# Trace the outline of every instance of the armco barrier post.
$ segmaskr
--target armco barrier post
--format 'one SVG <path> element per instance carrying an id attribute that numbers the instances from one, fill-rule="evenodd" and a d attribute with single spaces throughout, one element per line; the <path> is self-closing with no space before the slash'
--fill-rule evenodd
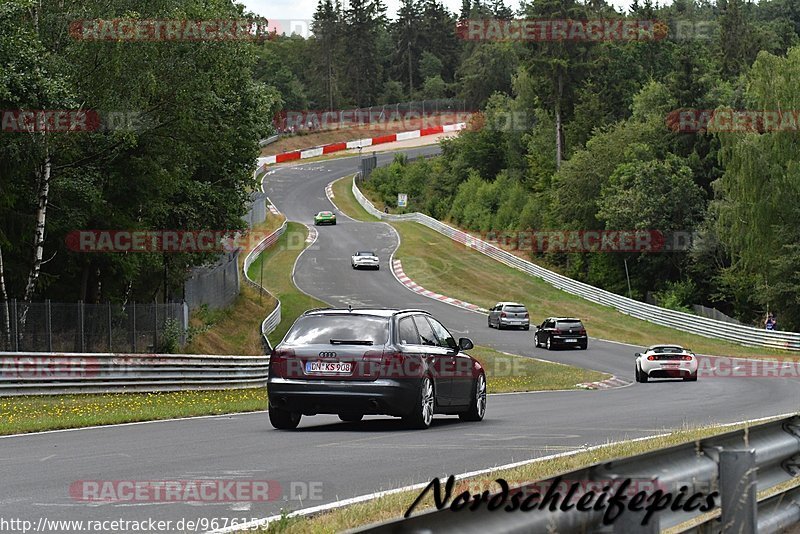
<path id="1" fill-rule="evenodd" d="M 755 450 L 720 450 L 719 455 L 719 471 L 721 510 L 721 532 L 726 534 L 753 533 L 757 531 L 757 502 L 756 498 L 757 476 L 757 469 L 755 465 Z"/>

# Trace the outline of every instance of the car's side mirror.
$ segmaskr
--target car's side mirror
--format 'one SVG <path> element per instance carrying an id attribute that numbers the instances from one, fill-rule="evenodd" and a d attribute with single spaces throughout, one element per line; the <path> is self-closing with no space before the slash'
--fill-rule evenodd
<path id="1" fill-rule="evenodd" d="M 473 348 L 474 346 L 473 342 L 468 338 L 463 337 L 459 339 L 458 346 L 460 350 L 469 350 Z"/>
<path id="2" fill-rule="evenodd" d="M 636 353 L 635 354 L 635 358 L 639 358 L 641 355 L 642 354 L 638 352 Z"/>

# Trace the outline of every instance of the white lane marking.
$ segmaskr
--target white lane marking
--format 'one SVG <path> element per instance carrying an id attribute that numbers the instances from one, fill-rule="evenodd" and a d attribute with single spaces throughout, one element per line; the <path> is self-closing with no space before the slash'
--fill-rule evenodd
<path id="1" fill-rule="evenodd" d="M 302 517 L 316 514 L 402 492 L 421 489 L 427 486 L 431 481 L 427 481 L 407 486 L 373 493 L 342 500 L 336 502 L 303 509 L 283 515 L 275 515 L 225 528 L 209 531 L 205 534 L 225 534 L 230 532 L 250 530 L 267 525 L 282 518 Z M 580 448 L 566 452 L 511 463 L 455 475 L 456 481 L 497 471 L 519 467 L 538 462 L 543 462 L 575 455 L 584 452 L 591 452 L 601 448 L 626 443 L 634 443 L 650 439 L 668 436 L 672 433 L 663 433 L 627 440 Z M 796 415 L 794 412 L 779 415 L 730 423 L 716 426 L 721 429 L 743 423 L 756 423 Z M 444 475 L 445 478 L 450 475 Z"/>
<path id="2" fill-rule="evenodd" d="M 249 412 L 238 412 L 216 415 L 194 416 L 177 418 L 121 423 L 105 425 L 98 425 L 76 428 L 60 429 L 16 434 L 0 435 L 0 439 L 31 436 L 67 432 L 72 432 L 128 426 L 172 422 L 179 421 L 203 419 L 222 418 L 241 415 L 262 414 L 267 413 L 267 409 Z"/>
<path id="3" fill-rule="evenodd" d="M 293 285 L 302 293 L 311 298 L 322 302 L 328 306 L 332 307 L 331 303 L 312 295 L 303 289 L 297 284 L 296 276 L 298 261 L 299 263 L 301 257 L 307 252 L 312 249 L 315 243 L 317 242 L 319 235 L 315 228 L 308 225 L 304 225 L 309 229 L 309 236 L 313 229 L 314 236 L 313 240 L 300 252 L 296 258 L 292 268 L 292 274 L 291 276 Z M 315 263 L 317 258 L 312 258 Z"/>

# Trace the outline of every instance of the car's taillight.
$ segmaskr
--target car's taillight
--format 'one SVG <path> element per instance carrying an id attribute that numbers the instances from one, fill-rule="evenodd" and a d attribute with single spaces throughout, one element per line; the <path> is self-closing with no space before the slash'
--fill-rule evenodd
<path id="1" fill-rule="evenodd" d="M 556 328 L 554 331 L 555 334 L 562 334 L 562 331 Z"/>
<path id="2" fill-rule="evenodd" d="M 363 354 L 363 366 L 356 366 L 358 376 L 365 377 L 374 377 L 381 371 L 383 364 L 383 351 L 368 351 Z"/>
<path id="3" fill-rule="evenodd" d="M 657 357 L 652 355 L 647 357 L 648 360 L 653 361 L 657 360 Z"/>
<path id="4" fill-rule="evenodd" d="M 586 331 L 585 329 L 581 329 L 579 333 L 582 335 L 586 335 Z"/>
<path id="5" fill-rule="evenodd" d="M 401 352 L 385 352 L 372 351 L 365 353 L 364 358 L 367 361 L 368 373 L 371 377 L 377 375 L 384 378 L 392 378 L 396 379 L 417 377 L 421 376 L 422 364 L 418 358 L 411 357 Z"/>
<path id="6" fill-rule="evenodd" d="M 529 317 L 529 313 L 525 313 L 524 316 L 524 318 L 528 319 Z"/>
<path id="7" fill-rule="evenodd" d="M 293 349 L 273 349 L 270 358 L 270 367 L 276 376 L 287 378 L 288 362 L 290 361 L 294 362 L 295 353 Z"/>
<path id="8" fill-rule="evenodd" d="M 684 355 L 680 358 L 684 361 L 690 361 L 692 360 L 692 356 L 688 355 Z"/>
<path id="9" fill-rule="evenodd" d="M 500 315 L 501 318 L 506 318 L 507 316 L 508 315 L 504 312 L 503 311 Z"/>

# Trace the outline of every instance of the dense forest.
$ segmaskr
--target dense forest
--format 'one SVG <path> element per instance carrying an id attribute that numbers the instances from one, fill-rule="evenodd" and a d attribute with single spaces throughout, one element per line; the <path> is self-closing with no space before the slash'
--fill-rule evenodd
<path id="1" fill-rule="evenodd" d="M 248 14 L 227 1 L 137 0 L 64 2 L 31 0 L 4 0 L 0 5 L 0 110 L 89 110 L 95 125 L 84 131 L 62 131 L 56 128 L 15 129 L 14 116 L 6 112 L 0 137 L 0 276 L 0 303 L 6 299 L 105 302 L 180 300 L 183 282 L 190 268 L 216 255 L 207 253 L 79 253 L 69 249 L 67 236 L 78 230 L 235 230 L 244 227 L 242 219 L 253 185 L 253 171 L 259 140 L 272 132 L 271 119 L 281 100 L 276 88 L 254 80 L 254 68 L 258 61 L 258 41 L 232 39 L 223 41 L 93 40 L 74 38 L 74 21 L 121 18 L 187 20 L 241 19 Z"/>
<path id="2" fill-rule="evenodd" d="M 556 230 L 651 230 L 692 233 L 690 247 L 667 253 L 531 253 L 539 260 L 576 278 L 627 295 L 626 262 L 634 297 L 643 299 L 652 291 L 663 305 L 682 308 L 692 303 L 708 304 L 750 323 L 775 310 L 782 328 L 800 328 L 800 171 L 796 130 L 741 132 L 676 129 L 673 119 L 680 110 L 799 110 L 800 6 L 795 0 L 674 1 L 668 6 L 634 0 L 624 14 L 602 0 L 536 0 L 512 9 L 501 1 L 463 0 L 459 14 L 435 0 L 402 0 L 398 13 L 391 17 L 381 0 L 319 0 L 308 35 L 270 35 L 267 39 L 214 42 L 134 42 L 80 40 L 70 34 L 70 23 L 88 19 L 216 19 L 253 17 L 244 7 L 225 0 L 160 0 L 65 3 L 51 0 L 7 0 L 0 5 L 0 109 L 86 109 L 137 114 L 136 128 L 103 128 L 81 133 L 0 133 L 0 300 L 144 300 L 177 298 L 188 269 L 209 259 L 203 254 L 76 254 L 67 249 L 66 236 L 76 229 L 241 229 L 259 140 L 272 132 L 272 118 L 282 110 L 330 110 L 431 98 L 462 98 L 469 109 L 480 110 L 461 137 L 444 143 L 442 157 L 418 162 L 399 161 L 371 177 L 369 186 L 391 204 L 399 192 L 409 193 L 410 207 L 475 231 Z M 617 19 L 665 21 L 670 31 L 660 39 L 535 41 L 464 39 L 459 20 L 512 18 L 574 20 Z"/>
<path id="3" fill-rule="evenodd" d="M 627 295 L 626 262 L 633 298 L 653 297 L 662 305 L 687 311 L 692 303 L 712 306 L 747 323 L 759 324 L 768 310 L 777 314 L 781 329 L 800 329 L 800 159 L 797 114 L 800 98 L 799 5 L 790 1 L 746 2 L 733 0 L 714 4 L 677 1 L 666 7 L 633 3 L 628 18 L 666 20 L 672 31 L 682 21 L 704 30 L 695 35 L 662 39 L 595 42 L 512 42 L 464 45 L 450 94 L 469 99 L 484 112 L 457 139 L 446 141 L 440 158 L 409 163 L 400 158 L 392 166 L 376 171 L 366 185 L 390 205 L 396 203 L 397 193 L 409 194 L 408 211 L 421 211 L 469 230 L 515 236 L 520 231 L 649 230 L 664 236 L 689 235 L 676 250 L 607 253 L 531 250 L 530 255 L 574 278 Z M 555 18 L 593 19 L 619 16 L 601 2 L 544 1 L 526 4 L 517 16 L 528 19 Z M 730 128 L 720 120 L 696 129 L 679 123 L 680 112 L 689 110 L 694 118 L 712 111 L 764 111 L 749 127 Z M 483 97 L 473 90 L 467 70 L 482 82 Z M 779 111 L 778 120 L 770 122 L 762 115 Z M 529 119 L 508 122 L 510 116 Z"/>

